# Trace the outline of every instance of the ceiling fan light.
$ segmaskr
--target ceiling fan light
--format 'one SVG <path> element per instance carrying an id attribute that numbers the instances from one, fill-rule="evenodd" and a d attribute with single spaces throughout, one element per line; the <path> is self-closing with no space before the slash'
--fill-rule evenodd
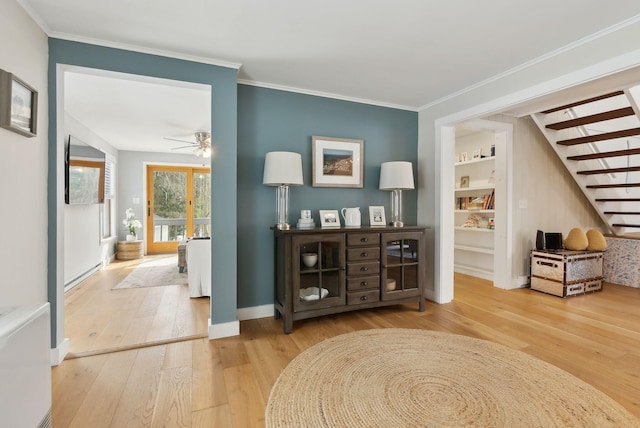
<path id="1" fill-rule="evenodd" d="M 211 147 L 208 146 L 203 149 L 202 150 L 202 156 L 206 158 L 212 157 L 211 156 L 211 152 L 212 153 Z"/>
<path id="2" fill-rule="evenodd" d="M 203 156 L 203 151 L 201 147 L 199 147 L 194 150 L 194 154 L 197 156 Z"/>

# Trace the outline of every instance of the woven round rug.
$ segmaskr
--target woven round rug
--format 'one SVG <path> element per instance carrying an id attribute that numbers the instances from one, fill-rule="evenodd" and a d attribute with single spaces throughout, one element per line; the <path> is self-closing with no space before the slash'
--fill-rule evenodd
<path id="1" fill-rule="evenodd" d="M 490 342 L 459 335 L 414 329 L 377 329 L 359 331 L 330 338 L 302 352 L 284 369 L 271 390 L 265 417 L 267 427 L 506 427 L 640 427 L 640 421 L 608 396 L 563 370 L 516 350 Z"/>

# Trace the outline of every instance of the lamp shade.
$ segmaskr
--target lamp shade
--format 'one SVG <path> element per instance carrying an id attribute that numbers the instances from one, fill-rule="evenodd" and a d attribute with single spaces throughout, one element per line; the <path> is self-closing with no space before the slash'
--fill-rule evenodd
<path id="1" fill-rule="evenodd" d="M 401 161 L 395 161 L 389 162 L 382 163 L 381 167 L 379 187 L 380 190 L 410 189 L 414 189 L 414 180 L 412 166 L 411 162 Z"/>
<path id="2" fill-rule="evenodd" d="M 300 153 L 277 151 L 279 152 L 268 152 L 265 157 L 265 162 L 263 178 L 263 184 L 271 186 L 290 185 L 303 185 L 302 161 Z"/>

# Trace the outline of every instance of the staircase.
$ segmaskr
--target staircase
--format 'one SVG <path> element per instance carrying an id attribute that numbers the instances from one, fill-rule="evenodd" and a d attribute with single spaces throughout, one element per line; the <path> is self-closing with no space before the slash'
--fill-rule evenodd
<path id="1" fill-rule="evenodd" d="M 609 232 L 616 235 L 640 234 L 640 85 L 628 89 L 614 92 L 557 107 L 533 114 L 532 118 L 546 137 L 564 164 L 602 219 L 609 227 Z"/>

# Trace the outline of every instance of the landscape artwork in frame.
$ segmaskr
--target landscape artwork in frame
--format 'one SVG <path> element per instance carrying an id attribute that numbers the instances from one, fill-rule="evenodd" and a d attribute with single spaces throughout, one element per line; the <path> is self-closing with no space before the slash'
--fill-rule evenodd
<path id="1" fill-rule="evenodd" d="M 319 210 L 321 225 L 321 227 L 334 227 L 339 228 L 341 225 L 338 212 L 337 210 Z"/>
<path id="2" fill-rule="evenodd" d="M 332 138 L 328 137 L 312 136 L 312 187 L 336 187 L 359 188 L 363 188 L 363 152 L 364 140 Z"/>
<path id="3" fill-rule="evenodd" d="M 0 69 L 0 126 L 4 128 L 28 137 L 34 137 L 36 134 L 38 94 L 33 88 L 13 74 Z"/>
<path id="4" fill-rule="evenodd" d="M 369 206 L 369 210 L 370 226 L 386 226 L 386 223 L 384 206 Z"/>

